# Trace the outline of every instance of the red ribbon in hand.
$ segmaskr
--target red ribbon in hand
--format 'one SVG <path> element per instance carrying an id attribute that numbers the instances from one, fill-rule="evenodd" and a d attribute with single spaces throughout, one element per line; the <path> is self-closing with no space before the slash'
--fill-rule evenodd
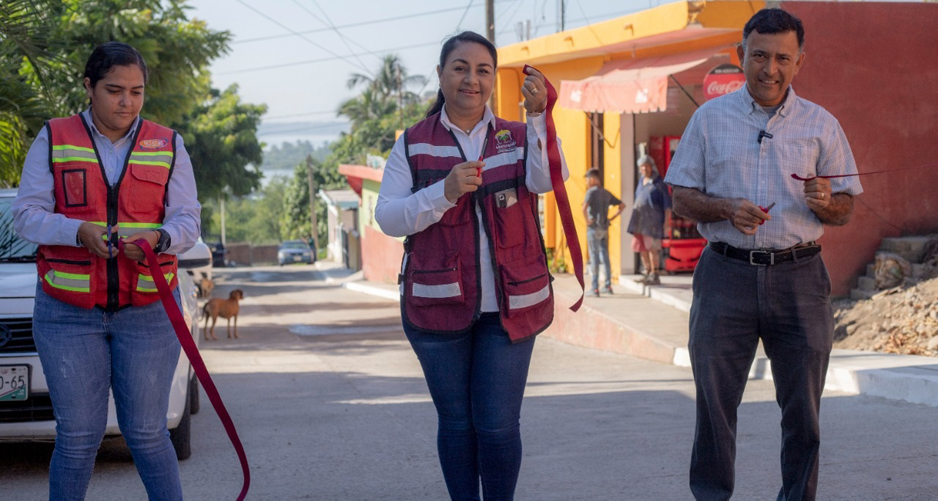
<path id="1" fill-rule="evenodd" d="M 227 432 L 228 436 L 238 455 L 242 467 L 243 477 L 242 489 L 237 500 L 244 501 L 250 486 L 250 472 L 244 449 L 231 418 L 194 342 L 190 331 L 177 304 L 172 296 L 172 292 L 165 278 L 161 272 L 158 260 L 149 243 L 143 239 L 139 239 L 131 243 L 139 246 L 144 253 L 154 281 L 164 308 L 173 326 L 178 339 L 190 362 L 196 375 Z M 118 241 L 119 248 L 123 248 L 124 242 Z"/>
<path id="2" fill-rule="evenodd" d="M 579 242 L 562 173 L 562 165 L 559 148 L 557 144 L 556 130 L 552 115 L 552 111 L 557 100 L 557 92 L 545 76 L 544 82 L 547 90 L 547 106 L 544 112 L 546 116 L 547 136 L 546 149 L 552 186 L 558 205 L 558 209 L 562 225 L 573 263 L 575 275 L 581 287 L 581 296 L 570 309 L 575 312 L 580 308 L 584 298 L 585 287 L 583 275 L 583 260 Z M 529 74 L 529 69 L 538 70 L 526 64 L 523 69 L 524 74 Z"/>

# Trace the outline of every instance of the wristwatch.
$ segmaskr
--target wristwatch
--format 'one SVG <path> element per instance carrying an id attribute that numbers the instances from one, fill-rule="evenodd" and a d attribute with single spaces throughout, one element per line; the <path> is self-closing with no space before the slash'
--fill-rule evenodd
<path id="1" fill-rule="evenodd" d="M 159 238 L 153 251 L 158 254 L 164 252 L 168 249 L 171 244 L 171 240 L 170 236 L 166 230 L 160 229 L 156 229 L 160 234 Z"/>

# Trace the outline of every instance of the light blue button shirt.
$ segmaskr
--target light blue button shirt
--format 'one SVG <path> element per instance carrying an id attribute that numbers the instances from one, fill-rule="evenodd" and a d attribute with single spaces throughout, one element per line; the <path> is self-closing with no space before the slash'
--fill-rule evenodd
<path id="1" fill-rule="evenodd" d="M 727 220 L 698 224 L 699 231 L 708 241 L 723 242 L 742 249 L 782 249 L 821 238 L 824 226 L 807 204 L 803 190 L 804 182 L 791 178 L 791 173 L 802 176 L 856 174 L 857 168 L 848 141 L 838 121 L 822 107 L 796 96 L 794 90 L 789 86 L 787 98 L 772 115 L 753 100 L 745 86 L 739 90 L 707 102 L 695 112 L 686 129 L 665 177 L 665 182 L 673 186 L 693 188 L 712 196 L 724 198 L 743 198 L 763 207 L 776 203 L 770 212 L 772 220 L 759 227 L 755 235 L 744 235 Z M 863 191 L 857 177 L 831 179 L 832 192 L 856 195 Z M 761 130 L 771 135 L 758 141 Z"/>
<path id="2" fill-rule="evenodd" d="M 54 180 L 49 167 L 49 138 L 47 129 L 43 128 L 31 146 L 26 158 L 17 197 L 12 207 L 14 218 L 14 229 L 24 239 L 40 245 L 55 245 L 76 246 L 76 236 L 82 221 L 55 213 Z M 177 135 L 174 167 L 167 190 L 163 227 L 169 234 L 172 243 L 167 252 L 173 254 L 179 254 L 192 247 L 200 235 L 200 205 L 198 201 L 192 165 L 181 136 Z M 109 184 L 114 185 L 119 179 L 125 165 L 125 160 L 132 146 L 132 139 L 140 122 L 139 116 L 126 135 L 113 143 L 95 128 L 89 109 L 81 113 L 89 127 Z"/>

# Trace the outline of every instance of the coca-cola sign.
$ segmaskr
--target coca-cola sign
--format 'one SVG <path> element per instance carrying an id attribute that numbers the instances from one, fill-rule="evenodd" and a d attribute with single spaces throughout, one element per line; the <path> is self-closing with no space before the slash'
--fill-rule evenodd
<path id="1" fill-rule="evenodd" d="M 710 70 L 704 79 L 703 84 L 704 95 L 707 100 L 735 91 L 743 87 L 746 81 L 745 76 L 742 69 L 735 65 L 729 64 L 721 64 Z"/>

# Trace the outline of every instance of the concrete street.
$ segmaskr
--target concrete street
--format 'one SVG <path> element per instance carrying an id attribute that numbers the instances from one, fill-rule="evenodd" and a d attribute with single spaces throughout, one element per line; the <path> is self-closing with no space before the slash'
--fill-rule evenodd
<path id="1" fill-rule="evenodd" d="M 216 269 L 216 298 L 237 287 L 246 292 L 237 328 L 242 339 L 226 340 L 223 320 L 215 329 L 220 341 L 202 341 L 202 352 L 239 431 L 252 466 L 251 500 L 447 500 L 435 450 L 436 417 L 417 361 L 401 330 L 398 303 L 344 288 L 332 278 L 342 273 L 324 266 Z M 543 336 L 537 339 L 522 419 L 525 457 L 517 494 L 518 500 L 690 500 L 686 474 L 694 428 L 694 391 L 690 369 L 569 345 Z M 925 500 L 938 498 L 938 443 L 934 438 L 935 408 L 865 396 L 826 392 L 822 410 L 822 447 L 819 500 Z M 750 381 L 739 417 L 736 497 L 741 500 L 773 500 L 779 487 L 779 414 L 771 381 Z M 179 464 L 186 496 L 190 500 L 233 500 L 241 487 L 240 465 L 215 413 L 203 393 L 201 411 L 193 417 L 193 455 Z M 45 500 L 48 463 L 52 449 L 50 444 L 0 444 L 0 499 Z M 147 498 L 123 442 L 114 439 L 101 448 L 88 500 L 130 500 Z M 605 301 L 621 301 L 621 308 L 641 308 L 643 298 L 623 295 Z"/>

